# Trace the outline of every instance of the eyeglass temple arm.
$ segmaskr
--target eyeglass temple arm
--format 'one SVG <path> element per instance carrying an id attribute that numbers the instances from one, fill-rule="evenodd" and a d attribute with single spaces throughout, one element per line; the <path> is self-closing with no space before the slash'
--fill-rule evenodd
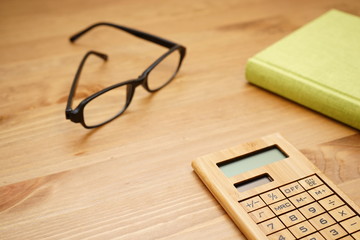
<path id="1" fill-rule="evenodd" d="M 66 108 L 66 113 L 73 111 L 72 110 L 72 103 L 73 99 L 78 83 L 81 72 L 85 63 L 87 59 L 90 55 L 94 55 L 99 57 L 103 59 L 105 61 L 107 61 L 108 57 L 107 55 L 99 52 L 94 51 L 90 51 L 86 53 L 81 62 L 78 68 L 73 81 L 70 91 Z M 66 114 L 66 118 L 68 118 L 70 117 Z"/>
<path id="2" fill-rule="evenodd" d="M 94 24 L 76 34 L 73 35 L 70 39 L 71 42 L 75 42 L 78 38 L 92 29 L 99 26 L 107 26 L 114 27 L 114 28 L 122 30 L 140 38 L 144 39 L 168 48 L 171 48 L 177 45 L 179 45 L 175 43 L 167 40 L 147 33 L 137 30 L 123 26 L 105 22 L 101 22 Z"/>

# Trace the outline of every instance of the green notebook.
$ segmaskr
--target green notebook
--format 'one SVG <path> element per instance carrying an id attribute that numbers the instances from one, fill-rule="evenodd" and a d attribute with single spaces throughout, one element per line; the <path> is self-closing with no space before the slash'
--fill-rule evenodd
<path id="1" fill-rule="evenodd" d="M 360 130 L 360 17 L 335 10 L 331 10 L 249 59 L 246 68 L 246 77 L 249 82 L 287 98 Z"/>

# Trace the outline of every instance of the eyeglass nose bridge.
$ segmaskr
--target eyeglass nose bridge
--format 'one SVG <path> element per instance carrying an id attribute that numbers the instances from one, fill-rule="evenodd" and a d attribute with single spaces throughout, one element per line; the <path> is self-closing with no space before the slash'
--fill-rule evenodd
<path id="1" fill-rule="evenodd" d="M 134 95 L 135 95 L 135 91 L 138 86 L 143 84 L 143 80 L 144 80 L 141 75 L 138 79 L 131 80 L 129 84 L 128 82 L 126 85 L 126 92 L 127 90 L 126 99 L 126 105 L 123 111 L 125 111 L 130 104 L 132 100 Z"/>
<path id="2" fill-rule="evenodd" d="M 129 105 L 134 95 L 135 90 L 138 85 L 139 84 L 135 85 L 129 84 L 127 86 L 127 95 L 126 93 L 127 101 L 127 105 Z"/>
<path id="3" fill-rule="evenodd" d="M 127 90 L 128 96 L 131 91 L 132 95 L 134 95 L 136 88 L 140 85 L 144 87 L 146 90 L 147 73 L 145 73 L 145 72 L 140 75 L 139 75 L 137 79 L 133 79 L 129 81 L 131 83 L 127 85 Z M 129 98 L 127 99 L 131 101 L 131 100 L 133 96 L 131 96 L 130 100 Z"/>

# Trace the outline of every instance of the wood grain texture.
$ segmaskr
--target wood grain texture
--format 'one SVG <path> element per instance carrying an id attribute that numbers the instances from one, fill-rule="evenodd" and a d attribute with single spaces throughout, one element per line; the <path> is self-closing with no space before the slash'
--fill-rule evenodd
<path id="1" fill-rule="evenodd" d="M 191 169 L 190 162 L 197 157 L 278 131 L 299 149 L 309 149 L 310 159 L 359 204 L 359 195 L 353 188 L 359 184 L 359 163 L 357 150 L 351 150 L 345 155 L 334 153 L 324 156 L 326 148 L 314 148 L 317 144 L 353 135 L 357 131 L 333 120 L 248 84 L 244 76 L 244 66 L 248 58 L 328 10 L 334 8 L 360 15 L 360 2 L 355 0 L 286 1 L 282 0 L 269 1 L 237 0 L 211 1 L 170 0 L 74 1 L 15 0 L 0 2 L 0 167 L 0 239 L 241 239 L 242 235 Z M 168 86 L 152 96 L 140 88 L 124 116 L 101 128 L 89 131 L 64 119 L 65 102 L 77 67 L 84 54 L 91 49 L 109 54 L 109 61 L 105 64 L 100 61 L 90 61 L 84 70 L 79 86 L 77 100 L 103 87 L 138 76 L 164 49 L 126 34 L 106 28 L 96 29 L 75 44 L 69 44 L 68 36 L 97 21 L 108 21 L 140 29 L 180 43 L 187 47 L 188 52 L 179 76 Z M 347 165 L 350 157 L 354 165 Z"/>

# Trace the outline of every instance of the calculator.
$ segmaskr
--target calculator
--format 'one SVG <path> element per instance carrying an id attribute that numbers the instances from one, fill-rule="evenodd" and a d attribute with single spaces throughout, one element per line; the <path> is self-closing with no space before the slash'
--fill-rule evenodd
<path id="1" fill-rule="evenodd" d="M 310 240 L 330 240 L 334 239 L 349 240 L 360 240 L 360 222 L 359 207 L 300 152 L 283 138 L 280 134 L 273 134 L 248 143 L 204 156 L 198 158 L 192 162 L 192 167 L 203 182 L 222 206 L 240 230 L 250 240 L 291 240 L 295 239 Z"/>

